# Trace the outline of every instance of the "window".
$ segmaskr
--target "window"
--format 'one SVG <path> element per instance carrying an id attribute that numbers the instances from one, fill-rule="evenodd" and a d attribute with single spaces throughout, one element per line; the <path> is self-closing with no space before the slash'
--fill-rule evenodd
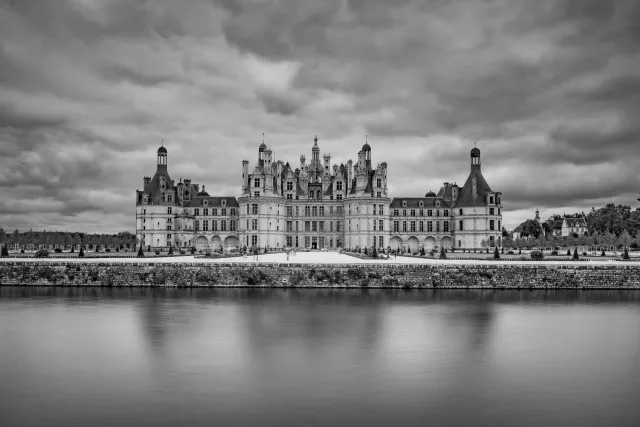
<path id="1" fill-rule="evenodd" d="M 318 231 L 317 222 L 318 221 L 312 221 L 312 231 Z"/>
<path id="2" fill-rule="evenodd" d="M 490 203 L 493 204 L 494 202 L 494 197 L 492 196 L 490 196 Z"/>
<path id="3" fill-rule="evenodd" d="M 287 206 L 286 209 L 286 215 L 289 216 L 293 216 L 293 207 L 291 206 Z"/>
<path id="4" fill-rule="evenodd" d="M 490 220 L 490 230 L 493 230 L 491 231 L 495 230 L 495 222 L 494 220 Z"/>
<path id="5" fill-rule="evenodd" d="M 399 214 L 399 210 L 398 209 L 394 209 L 393 211 L 393 215 L 396 216 L 400 215 Z"/>
<path id="6" fill-rule="evenodd" d="M 256 219 L 252 219 L 251 222 L 251 230 L 258 230 L 258 220 Z"/>
<path id="7" fill-rule="evenodd" d="M 395 232 L 399 232 L 399 221 L 393 221 L 393 231 Z"/>
<path id="8" fill-rule="evenodd" d="M 329 231 L 332 232 L 334 231 L 333 222 L 334 221 L 329 221 Z"/>
<path id="9" fill-rule="evenodd" d="M 312 209 L 312 216 L 318 216 L 318 210 L 317 206 L 313 206 Z"/>
<path id="10" fill-rule="evenodd" d="M 310 191 L 309 192 L 309 197 L 310 199 L 314 199 L 314 191 L 312 190 Z"/>
<path id="11" fill-rule="evenodd" d="M 325 210 L 324 206 L 320 206 L 319 211 L 319 216 L 324 216 L 325 212 Z"/>
<path id="12" fill-rule="evenodd" d="M 215 220 L 212 220 L 211 223 L 211 230 L 213 231 L 217 231 L 217 222 L 219 221 Z"/>
<path id="13" fill-rule="evenodd" d="M 230 231 L 236 231 L 236 221 L 234 220 L 230 220 Z"/>
<path id="14" fill-rule="evenodd" d="M 501 222 L 502 221 L 498 220 L 498 225 L 497 229 L 500 230 L 501 230 Z"/>
<path id="15" fill-rule="evenodd" d="M 200 229 L 200 222 L 199 220 L 195 220 L 194 223 L 194 229 L 195 231 L 199 231 Z"/>
<path id="16" fill-rule="evenodd" d="M 310 232 L 311 230 L 311 226 L 310 221 L 305 221 L 305 232 Z"/>
<path id="17" fill-rule="evenodd" d="M 250 206 L 248 203 L 246 206 L 246 214 L 248 215 L 250 212 Z"/>
<path id="18" fill-rule="evenodd" d="M 336 221 L 336 232 L 340 232 L 341 230 L 341 221 Z"/>
<path id="19" fill-rule="evenodd" d="M 305 206 L 304 213 L 305 211 L 305 216 L 310 216 L 311 214 L 311 210 L 309 206 Z"/>
<path id="20" fill-rule="evenodd" d="M 172 228 L 173 227 L 169 224 L 168 226 L 167 224 L 167 230 L 171 230 Z"/>
<path id="21" fill-rule="evenodd" d="M 373 231 L 376 231 L 376 220 L 373 220 Z"/>
<path id="22" fill-rule="evenodd" d="M 415 209 L 411 209 L 410 214 L 410 216 L 414 217 L 416 212 L 416 211 Z"/>
<path id="23" fill-rule="evenodd" d="M 449 232 L 449 221 L 444 221 L 443 224 L 443 231 L 445 232 Z"/>
<path id="24" fill-rule="evenodd" d="M 202 223 L 203 227 L 203 231 L 208 231 L 208 227 L 209 221 L 207 220 L 203 220 Z"/>
<path id="25" fill-rule="evenodd" d="M 260 193 L 259 191 L 255 191 L 254 193 L 254 197 L 260 197 Z"/>
<path id="26" fill-rule="evenodd" d="M 495 213 L 494 208 L 490 208 L 489 211 L 489 215 L 494 215 Z"/>
<path id="27" fill-rule="evenodd" d="M 377 180 L 377 188 L 381 188 L 381 180 L 379 177 Z"/>
<path id="28" fill-rule="evenodd" d="M 172 194 L 168 194 L 168 202 L 171 203 L 173 202 L 173 199 Z"/>
<path id="29" fill-rule="evenodd" d="M 287 191 L 292 191 L 293 189 L 293 182 L 288 182 L 287 181 L 286 186 Z"/>
<path id="30" fill-rule="evenodd" d="M 375 203 L 373 206 L 373 215 L 376 215 L 377 206 Z"/>
<path id="31" fill-rule="evenodd" d="M 420 209 L 418 214 L 419 214 L 420 217 L 423 217 L 424 215 L 424 210 L 422 209 Z"/>
<path id="32" fill-rule="evenodd" d="M 384 231 L 384 222 L 383 220 L 379 220 L 378 222 L 379 228 L 378 226 L 378 231 Z"/>
<path id="33" fill-rule="evenodd" d="M 338 191 L 342 191 L 342 183 L 343 182 L 339 181 L 337 182 L 336 183 L 336 190 Z"/>
<path id="34" fill-rule="evenodd" d="M 236 214 L 236 210 L 235 208 L 231 208 L 230 210 L 230 214 L 231 216 L 235 216 Z"/>
<path id="35" fill-rule="evenodd" d="M 220 231 L 226 231 L 226 227 L 227 221 L 225 220 L 221 220 L 220 223 Z"/>
<path id="36" fill-rule="evenodd" d="M 424 232 L 424 221 L 419 221 L 419 232 Z"/>
<path id="37" fill-rule="evenodd" d="M 427 221 L 427 232 L 433 232 L 433 221 Z"/>
<path id="38" fill-rule="evenodd" d="M 377 198 L 381 198 L 381 192 L 377 192 L 376 195 Z"/>
<path id="39" fill-rule="evenodd" d="M 416 230 L 416 221 L 411 221 L 410 224 L 410 230 L 411 232 L 415 232 Z"/>
<path id="40" fill-rule="evenodd" d="M 341 200 L 343 199 L 342 194 L 337 194 L 336 196 L 336 200 Z"/>
<path id="41" fill-rule="evenodd" d="M 440 211 L 438 210 L 436 210 L 436 217 L 439 217 L 440 215 Z"/>
<path id="42" fill-rule="evenodd" d="M 384 215 L 384 205 L 379 205 L 379 215 Z"/>
<path id="43" fill-rule="evenodd" d="M 286 199 L 289 200 L 293 200 L 293 195 L 291 194 L 287 194 Z"/>
<path id="44" fill-rule="evenodd" d="M 260 188 L 260 180 L 259 178 L 255 178 L 254 181 L 254 188 Z"/>
<path id="45" fill-rule="evenodd" d="M 295 224 L 295 231 L 298 232 L 299 230 L 299 221 L 296 221 Z"/>
<path id="46" fill-rule="evenodd" d="M 324 232 L 324 221 L 319 221 L 319 230 L 320 232 Z"/>
<path id="47" fill-rule="evenodd" d="M 444 210 L 443 212 L 443 216 L 446 217 L 450 216 L 449 215 L 449 211 L 448 210 Z"/>
<path id="48" fill-rule="evenodd" d="M 407 231 L 407 221 L 403 221 L 402 224 L 402 231 L 405 232 Z"/>
<path id="49" fill-rule="evenodd" d="M 258 204 L 252 204 L 252 214 L 256 215 L 257 213 L 258 215 Z"/>
<path id="50" fill-rule="evenodd" d="M 435 223 L 436 227 L 436 232 L 440 232 L 440 221 L 436 221 Z"/>
<path id="51" fill-rule="evenodd" d="M 286 236 L 286 245 L 290 247 L 293 246 L 293 241 L 292 236 Z"/>
<path id="52" fill-rule="evenodd" d="M 336 207 L 337 213 L 337 215 L 342 215 L 343 213 L 343 208 L 342 206 L 338 206 Z"/>
<path id="53" fill-rule="evenodd" d="M 252 235 L 251 238 L 251 243 L 253 246 L 257 246 L 258 242 L 258 236 L 256 235 Z"/>
<path id="54" fill-rule="evenodd" d="M 463 215 L 463 209 L 459 209 L 459 215 Z"/>
<path id="55" fill-rule="evenodd" d="M 501 210 L 502 209 L 498 208 L 498 215 L 501 215 Z"/>
<path id="56" fill-rule="evenodd" d="M 384 236 L 379 236 L 379 247 L 384 247 Z"/>
<path id="57" fill-rule="evenodd" d="M 293 222 L 291 221 L 286 221 L 286 230 L 287 232 L 291 232 L 293 228 Z"/>
<path id="58" fill-rule="evenodd" d="M 404 209 L 403 210 L 402 216 L 406 216 L 405 217 L 407 216 L 407 211 L 408 210 Z"/>
<path id="59" fill-rule="evenodd" d="M 428 217 L 432 217 L 433 216 L 433 212 L 430 208 L 428 211 L 427 209 L 427 215 Z"/>
<path id="60" fill-rule="evenodd" d="M 208 216 L 209 215 L 209 211 L 208 208 L 204 208 L 203 210 L 203 214 L 204 216 Z"/>
<path id="61" fill-rule="evenodd" d="M 167 239 L 170 245 L 171 236 L 172 236 L 171 234 L 167 234 Z"/>
<path id="62" fill-rule="evenodd" d="M 464 222 L 463 220 L 459 220 L 459 228 L 458 226 L 459 231 L 464 231 Z"/>
<path id="63" fill-rule="evenodd" d="M 195 208 L 194 210 L 194 214 L 195 216 L 199 216 L 200 215 L 200 211 L 199 208 Z"/>
<path id="64" fill-rule="evenodd" d="M 226 216 L 227 214 L 227 212 L 225 208 L 222 208 L 221 211 L 221 216 Z"/>
<path id="65" fill-rule="evenodd" d="M 213 208 L 212 211 L 212 216 L 216 216 L 218 215 L 218 211 L 217 208 Z M 248 211 L 249 205 L 247 205 L 247 213 L 249 213 Z"/>
<path id="66" fill-rule="evenodd" d="M 170 214 L 172 214 L 172 207 L 168 207 L 167 209 L 167 213 Z"/>

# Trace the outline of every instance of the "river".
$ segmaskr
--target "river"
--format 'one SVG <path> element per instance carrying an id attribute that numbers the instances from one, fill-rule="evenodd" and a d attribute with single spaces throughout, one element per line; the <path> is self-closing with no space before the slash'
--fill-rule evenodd
<path id="1" fill-rule="evenodd" d="M 377 291 L 344 290 L 73 288 L 1 287 L 0 292 L 0 421 L 1 426 L 345 426 L 423 426 L 427 425 L 524 426 L 640 426 L 640 291 Z"/>

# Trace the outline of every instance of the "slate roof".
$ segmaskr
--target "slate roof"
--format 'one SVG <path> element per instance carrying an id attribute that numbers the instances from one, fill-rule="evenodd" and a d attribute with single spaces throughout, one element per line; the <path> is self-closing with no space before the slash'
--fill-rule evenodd
<path id="1" fill-rule="evenodd" d="M 451 208 L 444 199 L 436 197 L 423 198 L 403 197 L 396 197 L 391 200 L 390 209 L 437 209 L 441 208 L 446 209 Z M 403 200 L 407 202 L 406 208 L 402 204 Z M 440 202 L 440 206 L 438 208 L 436 205 L 437 200 Z M 422 202 L 422 206 L 420 206 L 420 202 Z"/>
<path id="2" fill-rule="evenodd" d="M 226 200 L 227 207 L 237 208 L 239 205 L 235 197 L 220 197 L 210 196 L 206 197 L 200 196 L 196 196 L 185 205 L 188 207 L 199 207 L 204 206 L 203 201 L 208 199 L 208 207 L 222 207 L 222 200 Z"/>
<path id="3" fill-rule="evenodd" d="M 470 174 L 461 190 L 460 190 L 458 198 L 454 207 L 486 206 L 488 203 L 485 197 L 485 194 L 492 191 L 482 174 L 479 167 L 472 166 Z M 472 184 L 473 178 L 476 178 L 477 192 L 477 196 L 474 200 L 472 190 Z"/>
<path id="4" fill-rule="evenodd" d="M 565 218 L 565 219 L 567 223 L 568 227 L 585 227 L 587 226 L 586 222 L 584 218 Z"/>

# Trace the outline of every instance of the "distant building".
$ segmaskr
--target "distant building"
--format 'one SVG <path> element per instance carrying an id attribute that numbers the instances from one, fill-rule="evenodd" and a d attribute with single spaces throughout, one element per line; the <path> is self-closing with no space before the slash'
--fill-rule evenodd
<path id="1" fill-rule="evenodd" d="M 588 235 L 588 229 L 586 220 L 584 217 L 570 218 L 565 217 L 562 223 L 561 236 L 568 236 L 574 233 L 581 235 Z"/>
<path id="2" fill-rule="evenodd" d="M 512 238 L 513 240 L 520 239 L 525 239 L 532 238 L 535 236 L 527 235 L 529 236 L 524 236 L 522 235 L 523 231 L 523 229 L 522 225 L 518 225 L 512 234 Z M 539 210 L 535 210 L 535 220 L 539 225 L 540 233 L 541 237 L 546 235 L 545 230 L 540 221 Z"/>
<path id="3" fill-rule="evenodd" d="M 250 167 L 250 161 L 242 160 L 242 191 L 239 197 L 212 197 L 188 178 L 176 184 L 168 175 L 166 147 L 159 147 L 157 154 L 157 169 L 153 178 L 144 177 L 142 190 L 136 191 L 136 233 L 143 245 L 158 248 L 195 246 L 197 250 L 240 246 L 278 249 L 286 246 L 311 249 L 348 247 L 405 248 L 414 251 L 439 247 L 467 249 L 481 248 L 481 241 L 498 243 L 501 236 L 502 194 L 492 190 L 481 173 L 480 149 L 471 149 L 471 170 L 463 188 L 445 181 L 438 193 L 429 192 L 423 197 L 405 197 L 389 198 L 387 187 L 387 162 L 372 165 L 372 147 L 366 142 L 357 154 L 357 162 L 331 166 L 329 153 L 321 156 L 317 138 L 314 138 L 310 163 L 303 154 L 298 168 L 293 169 L 290 164 L 275 160 L 272 150 L 263 143 L 259 146 L 257 162 Z"/>

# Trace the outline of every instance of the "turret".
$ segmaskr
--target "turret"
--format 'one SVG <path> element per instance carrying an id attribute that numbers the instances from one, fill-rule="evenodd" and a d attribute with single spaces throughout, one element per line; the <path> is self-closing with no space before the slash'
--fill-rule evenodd
<path id="1" fill-rule="evenodd" d="M 363 146 L 361 150 L 364 154 L 366 169 L 369 170 L 371 169 L 371 148 L 367 141 Z"/>
<path id="2" fill-rule="evenodd" d="M 333 167 L 333 173 L 332 171 L 333 176 L 336 176 L 337 174 L 338 169 L 338 165 L 336 164 L 334 164 Z"/>
<path id="3" fill-rule="evenodd" d="M 324 173 L 325 175 L 329 175 L 331 173 L 330 166 L 330 154 L 326 154 L 326 152 L 323 157 L 324 161 Z"/>
<path id="4" fill-rule="evenodd" d="M 471 162 L 472 170 L 475 166 L 479 171 L 481 163 L 480 158 L 480 150 L 476 147 L 474 147 L 471 151 L 470 155 L 471 157 Z"/>
<path id="5" fill-rule="evenodd" d="M 300 168 L 298 168 L 302 171 L 306 169 L 305 168 L 306 159 L 304 155 L 304 154 L 300 156 Z"/>
<path id="6" fill-rule="evenodd" d="M 145 176 L 143 179 L 143 188 L 147 188 L 145 187 L 150 183 L 151 179 L 151 177 Z"/>
<path id="7" fill-rule="evenodd" d="M 314 138 L 314 145 L 312 148 L 312 159 L 311 163 L 315 165 L 319 164 L 320 163 L 319 156 L 319 151 L 320 151 L 317 143 L 318 139 L 316 135 Z"/>
<path id="8" fill-rule="evenodd" d="M 242 164 L 242 192 L 245 193 L 249 188 L 249 175 L 248 170 L 249 166 L 249 161 L 243 159 Z"/>
<path id="9" fill-rule="evenodd" d="M 164 168 L 166 171 L 167 165 L 167 149 L 163 146 L 161 146 L 157 151 L 157 169 L 159 170 Z"/>

